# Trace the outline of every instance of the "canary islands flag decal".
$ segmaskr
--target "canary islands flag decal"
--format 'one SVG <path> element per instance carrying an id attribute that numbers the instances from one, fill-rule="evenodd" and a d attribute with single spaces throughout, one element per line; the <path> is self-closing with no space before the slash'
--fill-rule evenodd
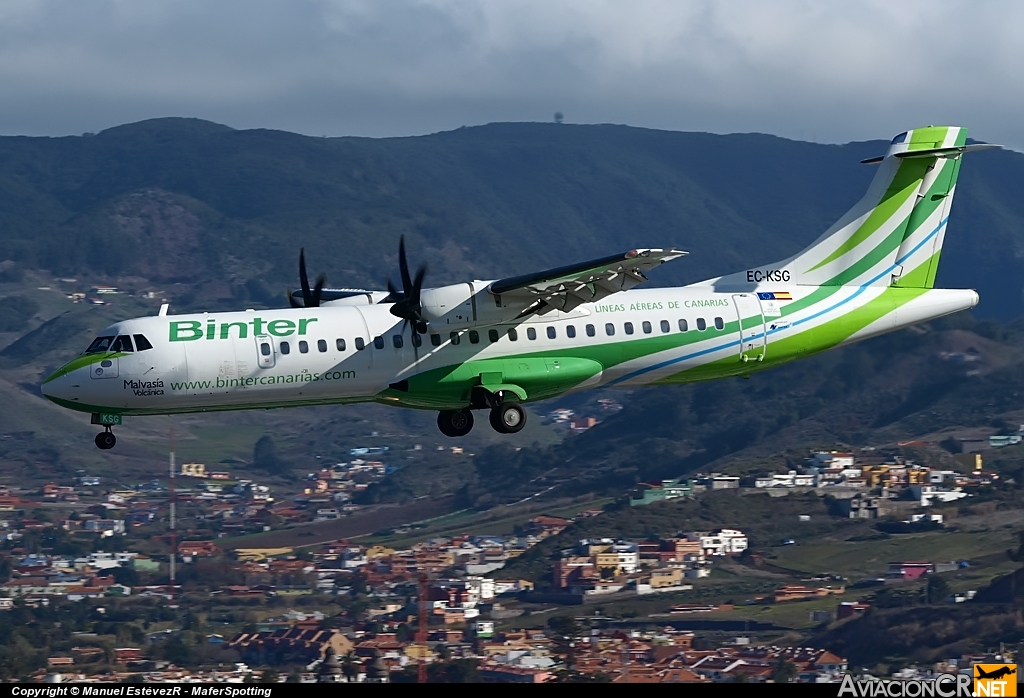
<path id="1" fill-rule="evenodd" d="M 974 673 L 974 696 L 981 697 L 997 696 L 1002 697 L 1017 696 L 1017 664 L 975 664 L 973 669 Z"/>

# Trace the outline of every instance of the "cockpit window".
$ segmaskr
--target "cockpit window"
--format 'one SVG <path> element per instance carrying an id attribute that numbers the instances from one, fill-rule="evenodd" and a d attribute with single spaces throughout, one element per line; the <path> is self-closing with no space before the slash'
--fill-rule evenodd
<path id="1" fill-rule="evenodd" d="M 106 352 L 110 350 L 111 343 L 115 340 L 115 336 L 100 336 L 95 339 L 86 350 L 86 354 Z"/>
<path id="2" fill-rule="evenodd" d="M 121 335 L 116 337 L 116 338 L 112 345 L 110 350 L 116 352 L 134 352 L 134 349 L 130 335 Z"/>
<path id="3" fill-rule="evenodd" d="M 133 335 L 137 351 L 143 351 L 148 350 L 153 348 L 152 344 L 149 341 L 144 335 L 138 334 Z"/>

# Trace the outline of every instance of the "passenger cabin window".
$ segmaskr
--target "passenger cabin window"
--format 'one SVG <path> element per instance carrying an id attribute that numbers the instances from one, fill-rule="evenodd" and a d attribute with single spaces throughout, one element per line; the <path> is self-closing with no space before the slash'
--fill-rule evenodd
<path id="1" fill-rule="evenodd" d="M 666 320 L 662 320 L 660 323 L 661 332 L 665 333 L 669 333 L 671 329 L 670 323 Z"/>
<path id="2" fill-rule="evenodd" d="M 116 338 L 113 336 L 99 336 L 89 346 L 86 351 L 87 354 L 105 352 L 110 350 L 109 348 L 111 344 Z"/>
<path id="3" fill-rule="evenodd" d="M 398 349 L 402 348 L 404 344 L 402 335 L 393 335 L 393 344 L 394 348 Z"/>
<path id="4" fill-rule="evenodd" d="M 634 332 L 633 324 L 631 322 L 628 322 L 624 323 L 624 330 L 627 335 L 632 335 Z"/>
<path id="5" fill-rule="evenodd" d="M 555 339 L 557 335 L 556 328 L 552 326 L 548 326 L 546 329 L 547 338 L 551 339 Z"/>
<path id="6" fill-rule="evenodd" d="M 714 320 L 715 329 L 720 330 L 724 330 L 724 321 L 722 317 L 716 317 Z"/>
<path id="7" fill-rule="evenodd" d="M 341 352 L 346 351 L 346 341 L 342 338 L 338 338 L 336 341 L 336 349 Z"/>
<path id="8" fill-rule="evenodd" d="M 290 354 L 290 344 L 286 341 L 281 341 L 279 345 L 280 352 L 285 355 Z"/>
<path id="9" fill-rule="evenodd" d="M 134 351 L 132 343 L 131 337 L 127 335 L 119 335 L 115 340 L 111 347 L 111 351 L 118 352 L 125 352 L 129 353 Z"/>
<path id="10" fill-rule="evenodd" d="M 436 347 L 441 345 L 441 338 L 440 334 L 431 334 L 430 337 L 432 345 Z"/>
<path id="11" fill-rule="evenodd" d="M 138 351 L 143 351 L 148 350 L 153 348 L 152 344 L 149 341 L 144 335 L 138 334 L 133 335 L 137 352 Z"/>
<path id="12" fill-rule="evenodd" d="M 614 324 L 610 323 L 605 324 L 606 334 L 609 336 L 614 336 L 615 332 L 615 329 Z"/>
<path id="13" fill-rule="evenodd" d="M 326 340 L 321 339 L 317 341 L 318 351 L 322 353 L 326 353 L 328 349 Z"/>
<path id="14" fill-rule="evenodd" d="M 648 321 L 643 321 L 642 325 L 642 329 L 644 334 L 652 334 L 652 324 Z"/>
<path id="15" fill-rule="evenodd" d="M 383 336 L 376 336 L 373 341 L 374 345 L 376 349 L 384 349 L 385 345 L 385 341 Z"/>
<path id="16" fill-rule="evenodd" d="M 411 340 L 414 347 L 418 347 L 422 346 L 422 336 L 415 332 L 411 335 Z"/>
<path id="17" fill-rule="evenodd" d="M 458 345 L 460 342 L 460 337 L 458 332 L 450 332 L 451 345 Z"/>
<path id="18" fill-rule="evenodd" d="M 469 330 L 469 340 L 471 344 L 478 344 L 480 340 L 479 333 L 477 330 Z"/>
<path id="19" fill-rule="evenodd" d="M 686 320 L 681 318 L 678 322 L 679 329 L 682 333 L 688 331 L 688 324 Z"/>
<path id="20" fill-rule="evenodd" d="M 697 329 L 700 331 L 704 331 L 706 328 L 706 321 L 702 318 L 698 318 L 696 321 Z"/>
<path id="21" fill-rule="evenodd" d="M 508 337 L 510 341 L 517 341 L 518 339 L 518 334 L 516 330 L 514 329 L 509 329 L 508 332 Z"/>
<path id="22" fill-rule="evenodd" d="M 271 351 L 270 344 L 266 342 L 262 342 L 260 346 L 260 351 L 263 356 L 271 356 Z"/>
<path id="23" fill-rule="evenodd" d="M 364 338 L 358 337 L 355 340 L 355 345 L 357 350 L 363 350 L 365 347 L 365 343 L 363 339 Z"/>
<path id="24" fill-rule="evenodd" d="M 536 329 L 530 326 L 527 330 L 527 336 L 529 340 L 536 340 L 537 336 Z"/>
<path id="25" fill-rule="evenodd" d="M 585 329 L 587 336 L 592 337 L 596 336 L 596 331 L 595 326 L 591 324 L 587 324 Z"/>
<path id="26" fill-rule="evenodd" d="M 308 342 L 302 339 L 299 343 L 299 350 L 302 354 L 308 353 L 309 349 Z"/>
<path id="27" fill-rule="evenodd" d="M 499 341 L 499 332 L 495 329 L 490 329 L 488 332 L 488 337 L 490 342 L 494 343 Z"/>
<path id="28" fill-rule="evenodd" d="M 574 325 L 567 325 L 566 330 L 566 334 L 568 338 L 576 338 L 576 329 Z"/>

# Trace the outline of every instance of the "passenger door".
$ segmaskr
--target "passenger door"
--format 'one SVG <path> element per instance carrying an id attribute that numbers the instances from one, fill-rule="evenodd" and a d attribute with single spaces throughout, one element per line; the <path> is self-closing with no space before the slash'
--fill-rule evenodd
<path id="1" fill-rule="evenodd" d="M 744 362 L 753 361 L 761 361 L 765 358 L 767 336 L 764 317 L 759 300 L 755 294 L 736 294 L 732 296 L 734 303 L 739 325 L 739 348 L 740 360 Z"/>

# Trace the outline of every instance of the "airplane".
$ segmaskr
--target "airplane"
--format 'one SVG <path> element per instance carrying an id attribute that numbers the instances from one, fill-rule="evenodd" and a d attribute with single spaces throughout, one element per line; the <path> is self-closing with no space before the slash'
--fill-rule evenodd
<path id="1" fill-rule="evenodd" d="M 300 290 L 288 295 L 291 308 L 171 315 L 165 303 L 157 316 L 130 319 L 110 325 L 79 355 L 45 378 L 41 392 L 59 406 L 92 414 L 92 422 L 104 428 L 94 439 L 101 450 L 115 446 L 113 429 L 125 416 L 170 414 L 370 402 L 438 412 L 437 426 L 446 437 L 464 437 L 474 426 L 474 411 L 487 410 L 491 427 L 501 434 L 517 433 L 527 422 L 523 404 L 591 388 L 678 384 L 741 376 L 976 306 L 980 298 L 974 290 L 933 288 L 963 153 L 1001 146 L 968 142 L 965 127 L 930 126 L 897 134 L 885 154 L 862 162 L 880 167 L 863 198 L 806 249 L 786 259 L 680 287 L 637 289 L 653 268 L 688 254 L 678 249 L 641 249 L 521 276 L 424 288 L 425 266 L 410 274 L 403 238 L 399 245 L 400 289 L 388 280 L 387 290 L 327 289 L 322 274 L 310 288 L 303 250 L 300 254 Z"/>
<path id="2" fill-rule="evenodd" d="M 1012 668 L 1008 665 L 1004 665 L 990 672 L 986 672 L 980 665 L 975 665 L 977 673 L 976 678 L 983 679 L 995 679 L 997 680 L 1016 673 L 1016 668 Z"/>

